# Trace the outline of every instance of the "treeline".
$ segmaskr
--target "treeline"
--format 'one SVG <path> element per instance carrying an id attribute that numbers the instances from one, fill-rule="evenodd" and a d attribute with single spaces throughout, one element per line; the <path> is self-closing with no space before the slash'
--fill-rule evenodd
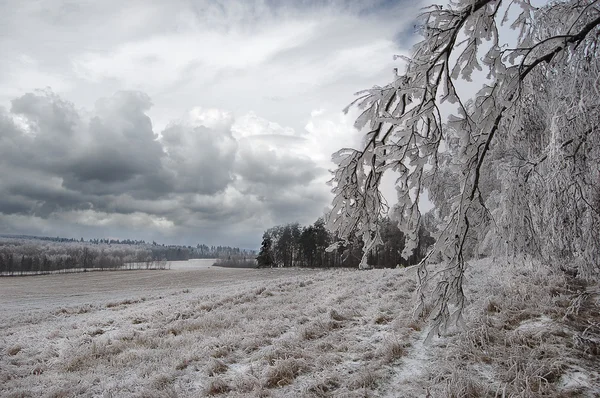
<path id="1" fill-rule="evenodd" d="M 208 258 L 223 259 L 234 257 L 250 257 L 256 254 L 254 250 L 246 250 L 235 247 L 225 246 L 209 246 L 205 244 L 198 244 L 195 246 L 170 245 L 160 244 L 154 241 L 150 244 L 143 241 L 127 239 L 123 240 L 115 239 L 91 239 L 87 242 L 94 244 L 123 245 L 133 245 L 146 247 L 150 246 L 153 253 L 153 257 L 161 257 L 156 255 L 157 252 L 168 261 L 178 261 L 183 260 Z M 82 237 L 81 242 L 85 242 Z"/>
<path id="2" fill-rule="evenodd" d="M 155 244 L 143 246 L 150 251 L 153 259 L 162 259 L 168 261 L 183 261 L 191 259 L 224 259 L 254 257 L 256 256 L 256 252 L 252 250 L 248 250 L 226 246 L 210 246 L 198 244 L 196 247 L 190 246 L 168 245 L 162 245 Z"/>
<path id="3" fill-rule="evenodd" d="M 212 259 L 223 259 L 245 257 L 254 257 L 257 253 L 253 250 L 248 250 L 235 247 L 216 245 L 209 246 L 205 244 L 198 244 L 194 246 L 160 244 L 154 241 L 150 244 L 143 240 L 103 238 L 93 238 L 86 241 L 83 237 L 79 239 L 59 237 L 48 237 L 21 235 L 4 235 L 0 234 L 0 246 L 3 240 L 22 241 L 29 242 L 32 244 L 40 244 L 37 241 L 60 243 L 77 243 L 95 245 L 106 245 L 111 246 L 115 245 L 126 246 L 141 246 L 142 248 L 151 250 L 153 259 L 161 259 L 169 261 L 176 261 L 207 258 Z"/>
<path id="4" fill-rule="evenodd" d="M 267 230 L 263 235 L 263 240 L 257 260 L 259 267 L 358 267 L 362 253 L 362 242 L 355 238 L 347 243 L 339 243 L 336 249 L 329 251 L 325 250 L 339 240 L 326 229 L 323 219 L 319 219 L 312 225 L 302 227 L 297 223 L 274 227 Z M 396 223 L 385 217 L 381 221 L 381 232 L 382 244 L 370 252 L 368 264 L 376 268 L 389 268 L 416 264 L 425 256 L 428 247 L 435 242 L 430 233 L 424 226 L 419 229 L 419 244 L 412 256 L 405 260 L 400 256 L 404 248 L 404 235 L 399 229 Z"/>
<path id="5" fill-rule="evenodd" d="M 208 246 L 204 244 L 199 244 L 194 248 L 188 246 L 190 253 L 190 258 L 199 258 L 197 259 L 206 258 L 224 259 L 237 258 L 254 258 L 256 255 L 256 251 L 227 246 Z"/>
<path id="6" fill-rule="evenodd" d="M 167 262 L 159 257 L 153 255 L 149 249 L 133 246 L 112 247 L 108 245 L 94 245 L 73 241 L 37 241 L 29 239 L 5 239 L 0 240 L 0 275 L 8 276 L 17 275 L 45 274 L 57 272 L 68 272 L 90 270 L 107 270 L 143 268 L 148 269 L 164 269 Z"/>
<path id="7" fill-rule="evenodd" d="M 165 245 L 142 243 L 138 241 L 129 241 L 134 243 L 117 242 L 108 240 L 92 240 L 88 241 L 72 239 L 16 236 L 0 236 L 0 276 L 43 274 L 58 272 L 67 272 L 87 270 L 146 269 L 164 269 L 169 261 L 182 261 L 198 258 L 221 258 L 244 257 L 255 258 L 256 252 L 225 246 L 215 246 L 199 245 L 195 247 L 189 246 Z"/>

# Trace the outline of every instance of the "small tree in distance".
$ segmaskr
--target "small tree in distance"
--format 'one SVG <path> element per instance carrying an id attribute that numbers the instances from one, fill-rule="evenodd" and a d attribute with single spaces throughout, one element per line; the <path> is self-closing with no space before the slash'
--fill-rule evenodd
<path id="1" fill-rule="evenodd" d="M 256 257 L 259 269 L 260 268 L 273 267 L 274 263 L 272 244 L 272 239 L 269 233 L 265 232 L 263 235 L 263 239 L 259 253 L 257 257 Z"/>
<path id="2" fill-rule="evenodd" d="M 525 252 L 550 261 L 573 260 L 582 276 L 596 278 L 600 269 L 600 243 L 597 238 L 600 222 L 600 86 L 599 73 L 600 2 L 596 0 L 576 0 L 554 1 L 536 8 L 527 0 L 457 0 L 446 6 L 433 6 L 420 16 L 423 40 L 415 46 L 404 73 L 399 75 L 388 85 L 363 91 L 353 103 L 363 110 L 356 122 L 356 128 L 366 131 L 362 149 L 345 148 L 332 155 L 337 167 L 332 180 L 334 199 L 327 226 L 345 241 L 354 235 L 363 240 L 362 266 L 367 267 L 368 254 L 381 242 L 379 222 L 387 207 L 379 189 L 382 176 L 388 169 L 397 172 L 398 202 L 393 211 L 406 240 L 402 256 L 407 259 L 417 245 L 421 216 L 418 200 L 427 189 L 443 223 L 436 237 L 436 243 L 426 259 L 434 255 L 447 263 L 432 295 L 433 334 L 460 320 L 465 299 L 462 287 L 467 257 L 478 252 L 480 243 L 494 241 L 493 249 L 511 253 Z M 470 81 L 481 75 L 481 87 L 474 98 L 461 98 L 456 88 L 460 81 Z M 423 290 L 434 277 L 423 260 L 418 271 L 421 289 L 421 311 L 427 298 Z M 517 42 L 506 44 L 503 35 L 509 28 L 518 31 Z M 450 107 L 453 115 L 447 119 L 443 115 Z"/>

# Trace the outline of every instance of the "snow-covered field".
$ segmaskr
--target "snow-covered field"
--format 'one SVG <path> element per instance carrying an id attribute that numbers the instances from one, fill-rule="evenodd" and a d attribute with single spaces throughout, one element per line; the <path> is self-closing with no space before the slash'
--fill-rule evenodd
<path id="1" fill-rule="evenodd" d="M 29 277 L 8 277 L 0 278 L 0 318 L 6 326 L 13 318 L 17 323 L 25 313 L 32 316 L 37 314 L 42 316 L 50 311 L 62 308 L 84 306 L 93 304 L 102 306 L 125 300 L 139 301 L 177 293 L 185 289 L 198 289 L 277 278 L 287 271 L 268 270 L 232 269 L 212 266 L 216 260 L 210 259 L 195 259 L 187 261 L 172 261 L 167 263 L 167 270 L 137 270 L 97 271 L 33 276 Z"/>
<path id="2" fill-rule="evenodd" d="M 10 277 L 0 278 L 0 318 L 4 319 L 30 311 L 44 311 L 48 309 L 63 306 L 74 306 L 92 303 L 98 304 L 108 300 L 120 299 L 157 293 L 166 289 L 182 287 L 189 279 L 189 283 L 199 283 L 198 277 L 205 281 L 212 281 L 221 273 L 204 271 L 212 269 L 218 271 L 217 267 L 210 267 L 215 260 L 193 260 L 193 262 L 171 262 L 171 268 L 175 271 L 189 270 L 193 266 L 204 272 L 200 273 L 168 272 L 159 270 L 153 271 L 98 271 L 81 273 L 44 275 L 29 277 Z"/>
<path id="3" fill-rule="evenodd" d="M 374 270 L 227 269 L 198 264 L 173 265 L 171 270 L 106 272 L 0 279 L 0 397 L 195 397 L 199 396 L 314 397 L 512 396 L 595 396 L 599 393 L 598 356 L 598 300 L 593 294 L 583 296 L 577 312 L 567 298 L 580 287 L 561 275 L 553 275 L 540 266 L 483 260 L 474 263 L 468 272 L 467 293 L 470 300 L 466 313 L 467 327 L 462 333 L 453 332 L 426 345 L 427 323 L 411 317 L 415 287 L 414 269 Z"/>

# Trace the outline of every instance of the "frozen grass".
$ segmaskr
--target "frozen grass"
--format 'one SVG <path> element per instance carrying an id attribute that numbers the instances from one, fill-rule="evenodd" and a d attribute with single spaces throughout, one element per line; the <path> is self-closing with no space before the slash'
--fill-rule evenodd
<path id="1" fill-rule="evenodd" d="M 428 345 L 423 343 L 428 330 L 426 321 L 412 319 L 412 296 L 415 290 L 414 269 L 357 271 L 347 270 L 311 271 L 269 271 L 269 280 L 257 278 L 243 282 L 232 273 L 221 277 L 221 285 L 206 285 L 143 299 L 134 295 L 126 299 L 23 314 L 22 318 L 13 317 L 1 326 L 0 349 L 0 396 L 63 397 L 76 396 L 125 397 L 192 397 L 203 396 L 258 397 L 345 397 L 452 396 L 456 397 L 503 396 L 598 396 L 600 383 L 597 371 L 600 336 L 597 294 L 580 284 L 535 265 L 496 263 L 486 259 L 472 264 L 467 277 L 467 293 L 470 300 L 466 315 L 466 329 L 460 333 L 453 331 Z M 252 270 L 259 275 L 267 270 Z M 576 301 L 570 299 L 581 292 Z"/>
<path id="2" fill-rule="evenodd" d="M 511 265 L 503 263 L 490 264 L 470 268 L 467 294 L 473 299 L 468 309 L 466 332 L 445 339 L 437 369 L 431 374 L 436 385 L 431 388 L 432 396 L 467 397 L 536 397 L 540 396 L 569 397 L 581 396 L 590 397 L 600 396 L 599 352 L 593 349 L 600 341 L 600 317 L 598 296 L 585 293 L 585 287 L 581 281 L 568 278 L 562 273 L 552 273 L 544 267 L 529 263 L 516 263 Z M 583 298 L 583 302 L 578 311 L 574 311 L 573 304 Z"/>

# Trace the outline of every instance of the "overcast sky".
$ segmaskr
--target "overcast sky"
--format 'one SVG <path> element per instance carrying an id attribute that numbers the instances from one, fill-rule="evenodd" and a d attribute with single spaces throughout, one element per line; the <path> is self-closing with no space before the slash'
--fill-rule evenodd
<path id="1" fill-rule="evenodd" d="M 177 0 L 167 1 L 26 0 L 0 2 L 0 196 L 0 233 L 18 233 L 91 238 L 109 237 L 154 240 L 165 243 L 190 244 L 203 243 L 258 248 L 264 229 L 287 222 L 313 223 L 333 199 L 325 182 L 330 179 L 330 153 L 347 146 L 358 146 L 361 135 L 352 127 L 356 112 L 344 115 L 341 110 L 353 100 L 355 91 L 390 82 L 394 67 L 403 67 L 392 55 L 407 54 L 415 39 L 413 18 L 421 5 L 416 1 L 228 1 Z"/>

